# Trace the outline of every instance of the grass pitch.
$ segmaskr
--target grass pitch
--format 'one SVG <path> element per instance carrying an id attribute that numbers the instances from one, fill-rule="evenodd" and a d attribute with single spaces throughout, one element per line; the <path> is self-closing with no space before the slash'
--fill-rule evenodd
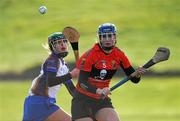
<path id="1" fill-rule="evenodd" d="M 112 97 L 112 101 L 116 109 L 119 114 L 122 121 L 179 121 L 180 115 L 180 94 L 179 90 L 180 86 L 179 78 L 143 78 L 140 83 L 136 85 L 129 82 L 113 92 L 111 96 Z M 24 99 L 28 94 L 28 90 L 32 82 L 26 81 L 21 81 L 17 82 L 0 82 L 0 121 L 18 121 L 22 120 L 23 107 L 23 103 Z M 71 98 L 64 86 L 63 87 L 58 95 L 57 104 L 59 105 L 67 111 L 70 112 Z M 112 82 L 115 84 L 115 81 Z"/>

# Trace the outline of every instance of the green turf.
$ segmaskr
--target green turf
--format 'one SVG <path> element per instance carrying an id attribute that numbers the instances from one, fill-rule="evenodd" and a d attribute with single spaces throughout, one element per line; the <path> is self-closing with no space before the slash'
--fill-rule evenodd
<path id="1" fill-rule="evenodd" d="M 114 105 L 122 120 L 123 121 L 179 121 L 180 117 L 180 94 L 179 90 L 180 86 L 179 78 L 144 78 L 137 86 L 129 82 L 113 92 L 111 96 L 112 97 L 112 101 Z M 22 117 L 23 107 L 23 102 L 26 95 L 27 97 L 29 87 L 32 84 L 28 81 L 20 82 L 0 82 L 0 121 L 20 121 Z M 58 96 L 57 100 L 58 104 L 67 111 L 70 112 L 70 104 L 71 98 L 68 94 L 63 85 L 63 87 Z"/>
<path id="2" fill-rule="evenodd" d="M 180 15 L 178 11 L 180 2 L 179 0 L 115 0 L 112 1 L 108 0 L 70 0 L 66 1 L 54 0 L 45 1 L 29 0 L 0 0 L 0 13 L 1 17 L 0 22 L 0 64 L 1 72 L 9 71 L 11 70 L 20 72 L 28 68 L 41 63 L 47 55 L 46 51 L 41 46 L 42 43 L 46 42 L 48 35 L 55 31 L 61 31 L 64 26 L 74 26 L 81 32 L 80 45 L 80 53 L 84 52 L 86 49 L 91 47 L 96 40 L 96 30 L 99 24 L 106 22 L 112 22 L 116 24 L 118 28 L 118 39 L 117 46 L 123 49 L 135 65 L 141 65 L 147 61 L 153 54 L 157 47 L 162 46 L 166 46 L 170 48 L 172 53 L 169 61 L 163 64 L 156 66 L 156 70 L 169 70 L 180 69 L 179 63 L 180 57 L 178 54 L 180 51 L 179 47 L 180 43 Z M 41 16 L 38 12 L 39 5 L 45 5 L 48 9 L 47 14 Z M 71 62 L 73 58 L 72 50 L 70 56 L 66 59 Z"/>

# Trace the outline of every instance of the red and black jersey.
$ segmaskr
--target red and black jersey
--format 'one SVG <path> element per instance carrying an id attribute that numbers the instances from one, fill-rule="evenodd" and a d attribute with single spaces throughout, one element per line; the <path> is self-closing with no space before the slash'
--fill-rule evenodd
<path id="1" fill-rule="evenodd" d="M 100 48 L 99 44 L 95 44 L 94 47 L 89 50 L 82 55 L 77 63 L 77 68 L 79 68 L 81 70 L 88 72 L 90 72 L 90 75 L 88 79 L 83 81 L 87 81 L 92 85 L 97 88 L 100 88 L 109 87 L 109 84 L 111 79 L 117 70 L 118 69 L 122 66 L 126 69 L 127 68 L 131 66 L 131 65 L 127 57 L 124 53 L 124 52 L 119 49 L 116 47 L 114 47 L 112 51 L 108 54 L 107 54 Z M 79 92 L 91 97 L 98 99 L 99 99 L 100 95 L 89 92 L 88 91 L 81 88 L 78 81 L 77 85 L 77 89 Z"/>

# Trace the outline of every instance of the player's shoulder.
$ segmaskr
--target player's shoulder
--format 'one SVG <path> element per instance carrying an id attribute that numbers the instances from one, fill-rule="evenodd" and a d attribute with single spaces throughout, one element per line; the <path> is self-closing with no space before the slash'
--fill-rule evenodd
<path id="1" fill-rule="evenodd" d="M 84 51 L 83 57 L 87 58 L 88 57 L 94 54 L 97 49 L 98 49 L 96 43 L 92 48 L 88 49 L 85 53 Z"/>
<path id="2" fill-rule="evenodd" d="M 83 54 L 84 57 L 88 57 L 93 51 L 93 48 L 89 49 Z"/>
<path id="3" fill-rule="evenodd" d="M 123 53 L 125 52 L 121 49 L 117 47 L 114 47 L 114 51 L 117 53 Z"/>
<path id="4" fill-rule="evenodd" d="M 46 62 L 50 62 L 48 61 L 53 62 L 57 62 L 59 60 L 58 57 L 53 54 L 51 54 L 47 57 Z"/>
<path id="5" fill-rule="evenodd" d="M 114 48 L 114 53 L 116 57 L 124 58 L 126 56 L 125 52 L 121 49 L 117 47 Z"/>
<path id="6" fill-rule="evenodd" d="M 59 65 L 59 61 L 58 57 L 53 54 L 50 54 L 46 59 L 44 63 L 44 65 L 58 67 Z"/>

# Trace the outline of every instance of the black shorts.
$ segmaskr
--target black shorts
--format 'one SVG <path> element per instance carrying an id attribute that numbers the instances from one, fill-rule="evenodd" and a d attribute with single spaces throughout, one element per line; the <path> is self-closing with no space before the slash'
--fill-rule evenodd
<path id="1" fill-rule="evenodd" d="M 72 119 L 74 120 L 87 117 L 92 117 L 90 118 L 95 119 L 95 115 L 97 112 L 99 110 L 103 108 L 115 108 L 112 106 L 111 99 L 109 98 L 107 98 L 103 100 L 99 100 L 93 99 L 78 92 L 76 92 L 75 96 L 72 100 L 72 105 L 71 109 Z"/>

